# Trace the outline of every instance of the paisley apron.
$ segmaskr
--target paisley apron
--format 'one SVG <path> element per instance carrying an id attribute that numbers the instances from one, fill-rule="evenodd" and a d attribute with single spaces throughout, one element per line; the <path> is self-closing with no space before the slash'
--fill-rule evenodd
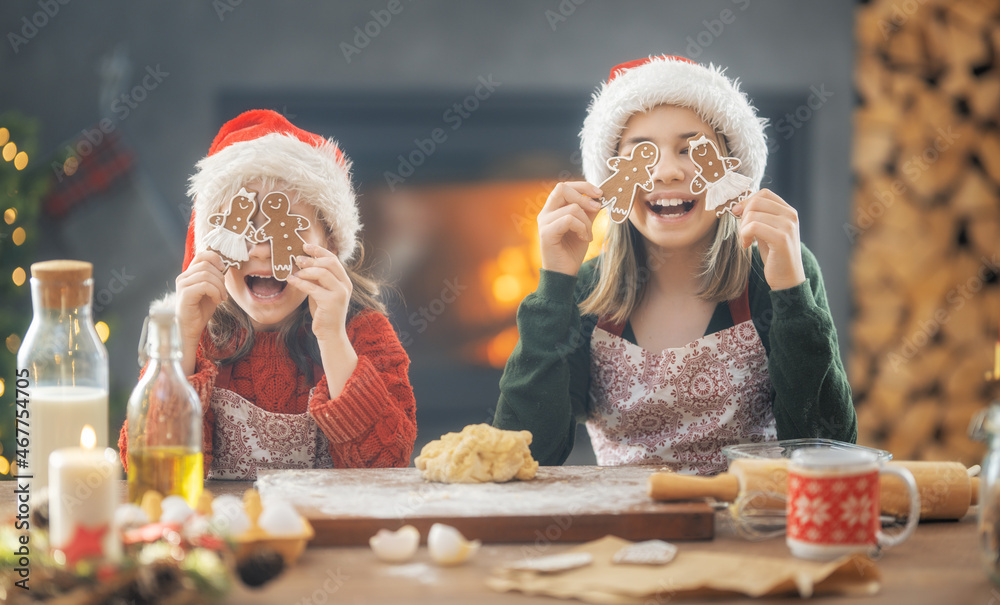
<path id="1" fill-rule="evenodd" d="M 770 382 L 765 349 L 750 317 L 748 294 L 745 289 L 740 298 L 728 302 L 735 326 L 698 339 L 682 347 L 656 352 L 648 351 L 620 337 L 625 326 L 603 321 L 595 328 L 591 341 L 591 400 L 593 408 L 587 427 L 599 465 L 660 464 L 672 467 L 676 471 L 712 475 L 728 468 L 721 448 L 731 444 L 776 440 L 776 427 L 770 400 Z"/>
<path id="2" fill-rule="evenodd" d="M 210 479 L 254 480 L 258 469 L 333 468 L 328 439 L 307 411 L 301 414 L 284 414 L 265 411 L 228 388 L 232 366 L 222 366 L 219 370 L 210 403 L 215 416 L 213 439 L 214 455 L 208 475 Z"/>

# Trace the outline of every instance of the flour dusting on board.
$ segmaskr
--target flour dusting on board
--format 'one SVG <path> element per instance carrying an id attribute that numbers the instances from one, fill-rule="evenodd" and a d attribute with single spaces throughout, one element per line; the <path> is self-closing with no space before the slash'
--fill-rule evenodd
<path id="1" fill-rule="evenodd" d="M 588 513 L 616 513 L 628 508 L 657 506 L 647 496 L 647 479 L 657 469 L 633 467 L 605 468 L 587 467 L 562 467 L 552 469 L 541 467 L 533 480 L 494 484 L 441 484 L 424 481 L 416 468 L 265 470 L 258 471 L 257 487 L 263 496 L 280 494 L 295 504 L 299 510 L 312 509 L 326 517 L 358 517 L 382 519 L 401 519 L 411 517 L 458 517 L 548 515 Z"/>

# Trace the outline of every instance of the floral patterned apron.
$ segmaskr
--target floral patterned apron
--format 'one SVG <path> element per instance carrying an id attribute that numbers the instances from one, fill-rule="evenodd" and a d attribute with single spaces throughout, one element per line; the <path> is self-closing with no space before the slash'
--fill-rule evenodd
<path id="1" fill-rule="evenodd" d="M 254 480 L 258 469 L 319 468 L 333 468 L 328 439 L 307 411 L 301 414 L 284 414 L 265 411 L 228 388 L 232 366 L 222 366 L 219 370 L 211 400 L 211 406 L 215 416 L 213 443 L 214 456 L 209 471 L 209 479 Z"/>
<path id="2" fill-rule="evenodd" d="M 748 294 L 746 289 L 740 298 L 728 302 L 735 326 L 698 339 L 682 347 L 656 352 L 648 351 L 620 337 L 625 326 L 601 321 L 595 329 L 591 341 L 591 398 L 593 410 L 587 425 L 598 464 L 607 466 L 637 464 L 664 464 L 680 472 L 712 474 L 724 471 L 728 466 L 720 448 L 731 444 L 776 440 L 776 427 L 770 400 L 770 382 L 765 349 L 750 317 Z"/>

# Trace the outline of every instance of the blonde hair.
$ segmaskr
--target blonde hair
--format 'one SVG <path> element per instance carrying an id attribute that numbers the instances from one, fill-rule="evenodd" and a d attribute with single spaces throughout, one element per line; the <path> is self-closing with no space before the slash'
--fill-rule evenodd
<path id="1" fill-rule="evenodd" d="M 210 359 L 220 365 L 230 364 L 245 357 L 253 348 L 255 332 L 251 320 L 245 311 L 229 299 L 218 306 L 208 324 L 205 334 L 209 346 L 204 350 Z M 322 364 L 318 343 L 311 329 L 312 318 L 307 298 L 297 309 L 280 323 L 277 330 L 292 360 L 311 383 L 315 379 L 313 367 Z M 370 310 L 385 314 L 386 308 L 382 298 L 383 282 L 375 277 L 372 266 L 364 264 L 364 247 L 359 245 L 357 257 L 342 264 L 353 286 L 347 314 L 348 322 L 363 311 Z M 275 178 L 265 177 L 252 181 L 252 185 L 263 190 L 281 190 L 289 194 L 294 201 L 298 193 L 293 184 Z M 322 211 L 317 208 L 317 219 L 323 223 L 328 242 L 332 240 L 331 226 Z M 240 186 L 235 186 L 233 196 Z"/>
<path id="2" fill-rule="evenodd" d="M 651 275 L 664 260 L 654 253 L 650 254 L 642 236 L 631 221 L 609 224 L 603 251 L 597 261 L 598 280 L 593 290 L 579 306 L 582 313 L 593 314 L 617 324 L 624 324 L 642 301 Z M 735 299 L 741 295 L 747 283 L 751 267 L 750 251 L 742 247 L 738 239 L 739 219 L 725 211 L 717 222 L 713 240 L 703 258 L 698 297 L 709 302 L 718 302 Z M 724 136 L 718 135 L 721 155 L 728 155 L 728 146 Z"/>

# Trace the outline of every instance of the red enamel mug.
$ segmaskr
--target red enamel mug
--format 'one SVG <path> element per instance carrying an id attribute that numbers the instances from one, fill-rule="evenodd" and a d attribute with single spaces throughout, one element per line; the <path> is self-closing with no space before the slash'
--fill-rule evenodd
<path id="1" fill-rule="evenodd" d="M 846 554 L 861 552 L 871 553 L 900 544 L 911 536 L 919 522 L 920 502 L 918 489 L 912 473 L 904 468 L 882 467 L 875 454 L 863 451 L 836 450 L 818 447 L 801 449 L 794 452 L 788 467 L 787 527 L 786 541 L 793 555 L 803 558 L 819 560 L 831 560 Z M 903 480 L 910 494 L 910 507 L 906 525 L 901 532 L 891 535 L 883 532 L 881 526 L 880 493 L 880 473 L 897 475 Z"/>

